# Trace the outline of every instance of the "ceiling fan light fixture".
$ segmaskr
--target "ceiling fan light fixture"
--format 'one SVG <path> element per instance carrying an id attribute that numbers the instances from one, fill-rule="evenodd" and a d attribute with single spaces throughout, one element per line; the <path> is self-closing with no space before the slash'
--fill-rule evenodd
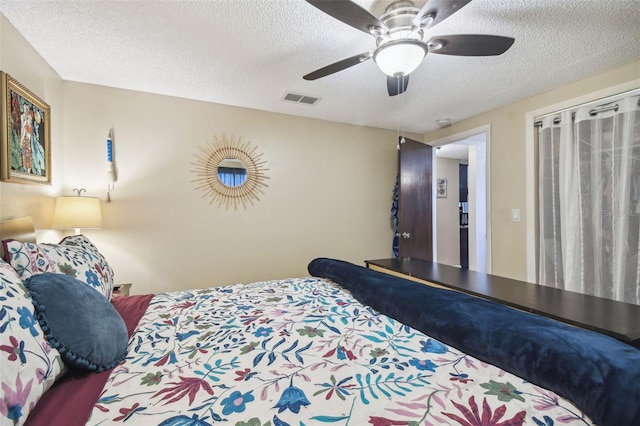
<path id="1" fill-rule="evenodd" d="M 408 75 L 418 67 L 427 53 L 427 48 L 423 42 L 414 40 L 395 40 L 378 47 L 374 53 L 373 58 L 381 71 L 390 76 L 395 77 L 399 75 Z"/>

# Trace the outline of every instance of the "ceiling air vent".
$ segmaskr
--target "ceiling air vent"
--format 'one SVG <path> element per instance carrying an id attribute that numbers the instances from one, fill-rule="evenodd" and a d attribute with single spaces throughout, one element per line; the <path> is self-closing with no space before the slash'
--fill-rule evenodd
<path id="1" fill-rule="evenodd" d="M 288 101 L 305 104 L 310 105 L 315 105 L 320 99 L 320 98 L 309 96 L 292 93 L 286 93 L 283 99 L 287 101 Z"/>

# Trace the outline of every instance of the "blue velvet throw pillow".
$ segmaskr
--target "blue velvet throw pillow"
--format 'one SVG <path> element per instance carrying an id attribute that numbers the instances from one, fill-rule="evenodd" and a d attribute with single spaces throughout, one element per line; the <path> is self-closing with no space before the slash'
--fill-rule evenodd
<path id="1" fill-rule="evenodd" d="M 124 321 L 109 300 L 89 286 L 67 275 L 51 273 L 43 273 L 31 277 L 24 282 L 33 300 L 36 311 L 36 316 L 51 346 L 59 351 L 64 361 L 67 365 L 98 372 L 112 368 L 125 359 L 128 342 L 128 335 Z"/>
<path id="2" fill-rule="evenodd" d="M 328 278 L 350 291 L 356 299 L 378 311 L 481 360 L 490 363 L 569 399 L 599 426 L 640 426 L 640 349 L 600 333 L 576 327 L 537 315 L 513 309 L 503 305 L 458 292 L 441 289 L 379 272 L 343 261 L 325 258 L 316 258 L 307 266 L 311 275 Z"/>

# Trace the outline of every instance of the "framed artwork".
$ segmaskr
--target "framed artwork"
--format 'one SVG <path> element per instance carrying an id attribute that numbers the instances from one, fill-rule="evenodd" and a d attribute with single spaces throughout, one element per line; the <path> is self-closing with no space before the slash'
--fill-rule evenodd
<path id="1" fill-rule="evenodd" d="M 29 184 L 51 184 L 50 106 L 21 84 L 3 71 L 0 75 L 1 80 L 2 114 L 2 128 L 0 138 L 0 177 L 1 181 Z"/>
<path id="2" fill-rule="evenodd" d="M 437 183 L 436 194 L 437 198 L 447 198 L 447 186 L 448 182 L 446 178 L 437 178 Z"/>

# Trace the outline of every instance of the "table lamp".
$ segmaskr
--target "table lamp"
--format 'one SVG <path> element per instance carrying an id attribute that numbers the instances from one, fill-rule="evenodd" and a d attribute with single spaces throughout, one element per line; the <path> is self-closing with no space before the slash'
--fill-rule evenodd
<path id="1" fill-rule="evenodd" d="M 102 221 L 100 199 L 95 197 L 87 197 L 81 196 L 81 192 L 85 191 L 85 189 L 73 189 L 77 192 L 77 196 L 65 196 L 57 198 L 54 214 L 53 225 L 54 229 L 74 229 L 76 235 L 80 234 L 80 229 L 95 228 L 102 228 Z"/>

